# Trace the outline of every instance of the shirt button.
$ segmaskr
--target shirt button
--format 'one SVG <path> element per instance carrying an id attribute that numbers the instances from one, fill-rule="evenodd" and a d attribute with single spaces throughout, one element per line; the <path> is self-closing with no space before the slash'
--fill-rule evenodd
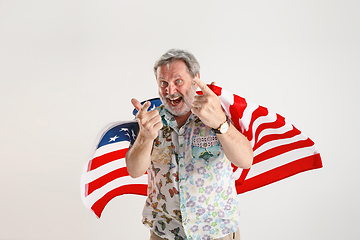
<path id="1" fill-rule="evenodd" d="M 180 163 L 180 167 L 183 167 L 185 165 L 181 164 Z"/>

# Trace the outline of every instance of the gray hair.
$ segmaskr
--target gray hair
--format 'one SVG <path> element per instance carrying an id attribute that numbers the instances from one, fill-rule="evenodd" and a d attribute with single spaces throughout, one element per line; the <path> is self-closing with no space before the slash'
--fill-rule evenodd
<path id="1" fill-rule="evenodd" d="M 189 73 L 193 78 L 198 74 L 200 70 L 200 66 L 197 60 L 193 54 L 185 50 L 179 49 L 170 49 L 159 58 L 156 62 L 154 66 L 154 72 L 157 79 L 157 71 L 158 67 L 168 64 L 175 60 L 182 60 L 187 65 L 187 69 Z"/>

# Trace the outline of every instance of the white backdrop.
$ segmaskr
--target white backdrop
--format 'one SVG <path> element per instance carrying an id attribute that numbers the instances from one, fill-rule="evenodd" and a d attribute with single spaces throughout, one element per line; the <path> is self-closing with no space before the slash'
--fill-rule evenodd
<path id="1" fill-rule="evenodd" d="M 192 51 L 201 63 L 201 79 L 208 83 L 214 81 L 221 86 L 283 115 L 298 128 L 315 141 L 322 155 L 324 168 L 300 174 L 280 182 L 239 196 L 241 204 L 241 240 L 282 240 L 357 239 L 360 222 L 358 159 L 359 109 L 360 46 L 360 1 L 350 0 L 200 1 L 123 1 L 119 0 L 99 1 L 71 0 L 56 1 L 42 0 L 0 0 L 0 236 L 0 240 L 129 239 L 148 239 L 149 232 L 141 223 L 141 213 L 145 197 L 129 195 L 117 197 L 106 207 L 100 221 L 82 205 L 79 186 L 81 172 L 98 131 L 109 122 L 132 119 L 130 98 L 135 97 L 141 100 L 158 96 L 152 69 L 155 60 L 169 48 L 183 48 Z"/>

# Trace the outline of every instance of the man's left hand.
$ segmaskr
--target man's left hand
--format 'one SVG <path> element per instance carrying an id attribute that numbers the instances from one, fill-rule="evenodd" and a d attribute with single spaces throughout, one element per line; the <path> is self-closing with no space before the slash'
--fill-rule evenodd
<path id="1" fill-rule="evenodd" d="M 194 81 L 202 91 L 204 95 L 198 95 L 194 97 L 194 101 L 192 105 L 191 111 L 200 118 L 201 121 L 206 125 L 212 128 L 217 128 L 226 121 L 226 116 L 222 108 L 220 99 L 203 81 L 198 78 L 194 78 Z"/>

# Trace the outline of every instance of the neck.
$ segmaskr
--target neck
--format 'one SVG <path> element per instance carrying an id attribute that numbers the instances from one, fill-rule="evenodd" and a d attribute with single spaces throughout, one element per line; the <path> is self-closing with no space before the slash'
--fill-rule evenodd
<path id="1" fill-rule="evenodd" d="M 175 119 L 177 122 L 178 127 L 180 128 L 184 125 L 191 114 L 191 111 L 188 112 L 188 113 L 182 116 L 175 116 Z"/>

